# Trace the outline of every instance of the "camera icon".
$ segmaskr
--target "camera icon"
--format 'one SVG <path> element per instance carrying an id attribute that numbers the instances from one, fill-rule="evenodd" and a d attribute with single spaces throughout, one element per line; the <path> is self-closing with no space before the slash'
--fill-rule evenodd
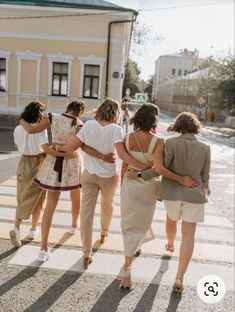
<path id="1" fill-rule="evenodd" d="M 222 279 L 218 276 L 214 275 L 207 275 L 202 278 L 199 281 L 197 285 L 197 293 L 199 297 L 203 302 L 208 303 L 216 303 L 220 301 L 224 296 L 226 289 L 225 284 Z"/>

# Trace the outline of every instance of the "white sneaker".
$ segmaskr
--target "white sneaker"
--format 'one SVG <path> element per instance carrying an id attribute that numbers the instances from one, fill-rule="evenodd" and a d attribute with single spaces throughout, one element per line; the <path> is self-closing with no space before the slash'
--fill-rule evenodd
<path id="1" fill-rule="evenodd" d="M 71 226 L 68 232 L 70 235 L 75 235 L 77 232 L 77 226 L 76 228 L 72 227 Z"/>
<path id="2" fill-rule="evenodd" d="M 40 233 L 38 229 L 37 228 L 34 230 L 30 229 L 29 231 L 28 238 L 33 239 L 34 239 L 39 236 Z"/>
<path id="3" fill-rule="evenodd" d="M 48 249 L 47 253 L 45 250 L 41 250 L 38 255 L 38 256 L 37 260 L 41 262 L 44 262 L 50 259 L 51 255 L 50 251 Z"/>
<path id="4" fill-rule="evenodd" d="M 13 246 L 16 247 L 20 247 L 22 244 L 20 238 L 20 233 L 19 228 L 18 230 L 15 226 L 12 230 L 11 229 L 9 233 L 10 237 L 10 240 Z"/>

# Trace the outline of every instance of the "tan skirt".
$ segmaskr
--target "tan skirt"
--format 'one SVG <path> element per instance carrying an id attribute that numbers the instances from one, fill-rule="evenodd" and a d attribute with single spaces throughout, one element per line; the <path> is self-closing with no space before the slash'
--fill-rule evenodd
<path id="1" fill-rule="evenodd" d="M 144 181 L 140 179 L 136 180 L 130 180 L 125 176 L 121 188 L 121 224 L 124 247 L 125 255 L 132 257 L 136 251 L 141 245 L 146 237 L 147 232 L 150 230 L 156 204 L 160 182 L 156 179 L 152 179 L 148 181 Z"/>
<path id="2" fill-rule="evenodd" d="M 19 162 L 17 170 L 17 199 L 16 218 L 25 219 L 29 219 L 31 215 L 36 208 L 40 206 L 42 210 L 42 206 L 46 196 L 46 192 L 47 191 L 43 190 L 33 183 L 34 178 L 37 176 L 39 168 L 42 163 L 44 159 L 43 155 L 35 157 L 29 156 L 22 156 Z"/>

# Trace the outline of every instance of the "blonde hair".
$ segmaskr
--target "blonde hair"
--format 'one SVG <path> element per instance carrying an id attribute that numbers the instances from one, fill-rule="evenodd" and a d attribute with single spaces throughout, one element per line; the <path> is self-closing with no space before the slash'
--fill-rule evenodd
<path id="1" fill-rule="evenodd" d="M 116 123 L 120 114 L 120 112 L 119 103 L 115 100 L 111 98 L 108 98 L 104 100 L 104 101 L 93 113 L 94 118 L 97 120 L 105 120 L 114 123 Z"/>

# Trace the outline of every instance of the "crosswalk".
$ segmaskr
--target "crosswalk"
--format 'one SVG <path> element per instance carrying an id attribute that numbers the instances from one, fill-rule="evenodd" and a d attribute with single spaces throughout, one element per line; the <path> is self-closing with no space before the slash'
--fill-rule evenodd
<path id="1" fill-rule="evenodd" d="M 210 201 L 206 206 L 206 214 L 205 223 L 198 225 L 196 236 L 196 243 L 192 261 L 187 272 L 184 283 L 187 285 L 195 287 L 199 279 L 205 275 L 210 274 L 215 274 L 220 276 L 224 281 L 228 290 L 234 290 L 234 285 L 230 277 L 234 275 L 233 262 L 234 264 L 234 229 L 232 224 L 224 217 L 219 212 L 214 203 Z M 54 216 L 49 238 L 49 242 L 52 246 L 52 258 L 41 266 L 43 268 L 59 270 L 83 272 L 82 261 L 82 246 L 79 232 L 73 236 L 69 235 L 67 231 L 71 223 L 71 205 L 69 197 L 69 192 L 62 193 Z M 95 274 L 102 274 L 120 277 L 124 258 L 123 255 L 123 247 L 120 224 L 120 189 L 117 189 L 114 200 L 114 212 L 109 235 L 105 243 L 101 245 L 99 240 L 100 230 L 100 200 L 98 200 L 94 222 L 93 238 L 94 258 L 94 262 L 89 266 L 88 273 Z M 152 228 L 156 238 L 143 244 L 141 256 L 135 259 L 133 266 L 133 280 L 137 282 L 152 283 L 158 283 L 159 281 L 153 278 L 164 260 L 166 253 L 164 248 L 165 244 L 165 232 L 164 228 L 165 214 L 163 203 L 158 201 L 156 207 Z M 14 223 L 16 203 L 16 177 L 12 178 L 0 184 L 0 239 L 9 239 L 9 231 L 12 227 Z M 39 266 L 36 260 L 39 249 L 40 237 L 31 243 L 27 244 L 20 248 L 9 262 L 9 265 L 32 266 Z M 179 254 L 180 238 L 181 236 L 179 227 L 176 239 L 175 247 L 175 251 L 169 262 L 169 268 L 161 280 L 161 284 L 166 285 L 172 285 L 172 277 L 176 272 Z M 21 228 L 21 239 L 28 241 L 27 237 L 30 226 L 30 220 L 24 222 Z"/>

